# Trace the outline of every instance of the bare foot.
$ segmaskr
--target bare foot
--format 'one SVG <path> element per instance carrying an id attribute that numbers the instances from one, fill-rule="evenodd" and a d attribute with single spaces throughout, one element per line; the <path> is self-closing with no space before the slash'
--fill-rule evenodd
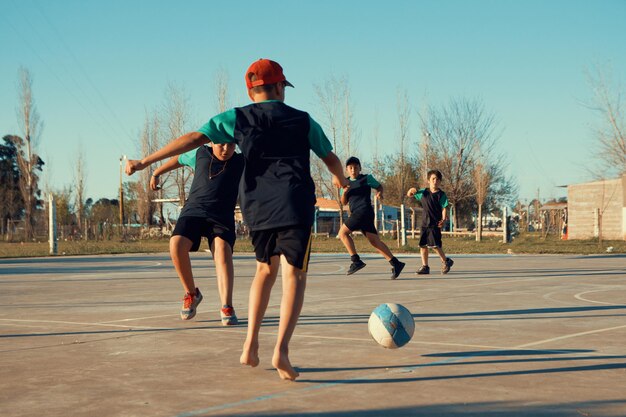
<path id="1" fill-rule="evenodd" d="M 243 347 L 243 352 L 240 358 L 240 363 L 243 365 L 248 365 L 252 367 L 255 367 L 259 365 L 258 348 L 259 348 L 258 343 L 252 343 L 248 344 L 246 340 Z"/>
<path id="2" fill-rule="evenodd" d="M 292 366 L 289 360 L 287 353 L 278 351 L 277 350 L 274 354 L 272 361 L 272 365 L 276 368 L 281 379 L 294 381 L 299 375 L 299 374 Z"/>

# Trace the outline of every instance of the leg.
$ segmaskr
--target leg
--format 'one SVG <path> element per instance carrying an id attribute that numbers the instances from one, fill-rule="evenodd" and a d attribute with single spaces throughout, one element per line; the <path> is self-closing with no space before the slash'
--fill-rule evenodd
<path id="1" fill-rule="evenodd" d="M 246 365 L 255 367 L 259 364 L 258 351 L 259 344 L 258 339 L 261 324 L 270 298 L 271 290 L 275 282 L 279 266 L 279 256 L 273 256 L 270 258 L 271 264 L 268 264 L 257 261 L 257 269 L 250 291 L 249 300 L 248 327 L 246 339 L 243 348 L 243 352 L 240 358 L 240 363 Z"/>
<path id="2" fill-rule="evenodd" d="M 221 237 L 216 236 L 211 243 L 211 250 L 213 255 L 216 271 L 216 275 L 220 300 L 220 313 L 222 325 L 227 326 L 239 324 L 233 305 L 233 299 L 232 301 L 234 282 L 234 273 L 232 255 L 232 248 L 229 242 Z"/>
<path id="3" fill-rule="evenodd" d="M 427 266 L 428 266 L 428 248 L 426 247 L 420 247 L 420 252 L 422 263 L 422 265 Z"/>
<path id="4" fill-rule="evenodd" d="M 446 257 L 446 256 L 442 248 L 438 247 L 434 248 L 441 259 L 442 263 L 442 274 L 447 274 L 450 270 L 454 263 L 455 262 L 451 259 Z"/>
<path id="5" fill-rule="evenodd" d="M 339 237 L 346 248 L 351 258 L 351 264 L 347 272 L 347 275 L 351 275 L 358 271 L 367 265 L 362 261 L 357 253 L 353 240 L 351 236 L 351 231 L 346 224 L 343 224 L 339 232 Z"/>
<path id="6" fill-rule="evenodd" d="M 366 232 L 365 235 L 371 245 L 382 255 L 383 255 L 386 260 L 389 261 L 393 258 L 393 255 L 388 247 L 380 238 L 378 234 Z"/>
<path id="7" fill-rule="evenodd" d="M 357 254 L 356 248 L 355 247 L 354 242 L 351 236 L 351 230 L 343 223 L 338 234 L 340 239 L 346 248 L 350 256 L 353 256 Z"/>
<path id="8" fill-rule="evenodd" d="M 441 259 L 442 262 L 445 263 L 447 258 L 443 250 L 439 247 L 435 247 L 434 249 Z"/>
<path id="9" fill-rule="evenodd" d="M 294 331 L 303 306 L 306 283 L 306 272 L 289 264 L 285 258 L 281 257 L 283 291 L 280 310 L 280 320 L 277 341 L 272 361 L 272 365 L 276 368 L 281 378 L 287 380 L 294 380 L 300 375 L 291 365 L 288 355 L 289 351 L 288 346 Z"/>
<path id="10" fill-rule="evenodd" d="M 215 237 L 211 246 L 211 252 L 213 253 L 219 294 L 220 298 L 221 306 L 227 305 L 232 307 L 232 300 L 234 276 L 232 253 L 231 245 L 220 237 Z"/>
<path id="11" fill-rule="evenodd" d="M 196 294 L 196 287 L 194 281 L 189 253 L 193 243 L 190 239 L 180 235 L 175 235 L 170 240 L 170 255 L 177 273 L 186 293 L 192 294 Z"/>

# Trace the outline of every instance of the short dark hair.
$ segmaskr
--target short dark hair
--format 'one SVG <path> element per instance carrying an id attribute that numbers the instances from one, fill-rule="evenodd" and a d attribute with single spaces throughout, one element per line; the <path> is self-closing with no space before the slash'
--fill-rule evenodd
<path id="1" fill-rule="evenodd" d="M 442 173 L 438 170 L 434 169 L 427 171 L 427 179 L 428 179 L 434 174 L 440 180 L 442 180 Z"/>
<path id="2" fill-rule="evenodd" d="M 346 161 L 345 165 L 347 166 L 353 164 L 358 165 L 360 168 L 361 164 L 360 161 L 357 157 L 351 156 Z"/>

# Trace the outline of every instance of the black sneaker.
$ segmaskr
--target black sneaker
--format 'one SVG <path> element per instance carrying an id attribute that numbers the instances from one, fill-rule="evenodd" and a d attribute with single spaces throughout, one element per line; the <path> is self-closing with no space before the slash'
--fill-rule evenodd
<path id="1" fill-rule="evenodd" d="M 366 265 L 363 261 L 359 260 L 357 261 L 352 263 L 349 268 L 347 272 L 347 275 L 351 275 L 358 271 L 366 266 Z"/>
<path id="2" fill-rule="evenodd" d="M 416 272 L 417 274 L 422 275 L 428 274 L 430 273 L 430 269 L 428 265 L 422 265 Z"/>
<path id="3" fill-rule="evenodd" d="M 443 263 L 442 268 L 442 274 L 447 274 L 450 270 L 454 263 L 454 262 L 452 259 L 448 258 L 445 259 L 447 260 Z"/>
<path id="4" fill-rule="evenodd" d="M 400 261 L 398 261 L 392 266 L 391 271 L 391 279 L 396 279 L 400 274 L 404 268 L 406 264 Z"/>

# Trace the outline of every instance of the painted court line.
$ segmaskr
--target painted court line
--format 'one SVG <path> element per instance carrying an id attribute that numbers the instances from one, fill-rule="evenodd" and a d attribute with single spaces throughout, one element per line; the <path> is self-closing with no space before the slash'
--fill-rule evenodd
<path id="1" fill-rule="evenodd" d="M 384 373 L 379 371 L 368 375 L 347 379 L 335 382 L 322 383 L 307 387 L 243 400 L 231 403 L 222 404 L 198 410 L 191 411 L 176 415 L 176 417 L 191 417 L 217 411 L 221 411 L 238 407 L 244 405 L 284 397 L 288 395 L 296 395 L 299 393 L 329 388 L 344 384 L 347 382 L 372 379 Z M 523 349 L 531 346 L 535 346 L 560 340 L 619 329 L 626 328 L 626 325 L 589 331 L 571 334 L 520 345 L 511 348 L 495 349 L 492 353 L 517 349 Z M 465 355 L 461 355 L 458 357 L 415 366 L 407 367 L 392 371 L 392 373 L 404 373 L 413 371 L 423 367 L 435 366 L 459 362 L 478 356 L 482 356 L 486 353 L 480 352 L 472 352 Z M 388 374 L 388 370 L 383 374 Z M 562 350 L 553 350 L 557 352 Z"/>
<path id="2" fill-rule="evenodd" d="M 530 343 L 525 344 L 514 347 L 516 348 L 524 348 L 543 344 L 548 343 L 555 341 L 567 339 L 592 334 L 600 333 L 619 329 L 626 328 L 626 325 L 617 326 L 613 327 L 594 330 L 583 332 L 566 335 L 561 336 Z"/>
<path id="3" fill-rule="evenodd" d="M 619 304 L 606 302 L 591 300 L 582 297 L 583 295 L 591 293 L 601 292 L 605 292 L 610 291 L 615 288 L 611 288 L 613 289 L 604 289 L 587 291 L 576 294 L 574 297 L 579 300 L 583 301 L 597 304 L 610 305 L 621 305 Z M 620 288 L 622 287 L 621 285 Z"/>

